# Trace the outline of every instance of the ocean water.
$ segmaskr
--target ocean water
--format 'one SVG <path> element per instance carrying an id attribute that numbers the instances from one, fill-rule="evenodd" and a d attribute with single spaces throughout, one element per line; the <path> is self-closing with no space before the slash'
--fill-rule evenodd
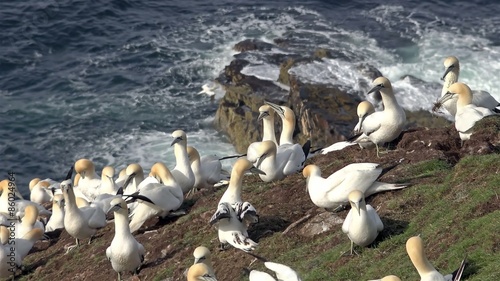
<path id="1" fill-rule="evenodd" d="M 99 172 L 105 164 L 120 169 L 133 162 L 139 162 L 147 172 L 154 162 L 163 161 L 171 168 L 175 166 L 170 134 L 177 129 L 186 130 L 189 144 L 197 147 L 201 154 L 230 155 L 236 153 L 225 136 L 214 130 L 212 123 L 222 91 L 218 90 L 215 103 L 204 95 L 199 95 L 202 85 L 212 82 L 235 55 L 232 46 L 243 39 L 252 38 L 270 42 L 277 38 L 286 38 L 289 46 L 285 50 L 277 48 L 265 52 L 305 54 L 319 47 L 333 49 L 338 58 L 299 66 L 289 70 L 305 80 L 336 85 L 355 92 L 366 92 L 364 79 L 353 68 L 354 63 L 362 61 L 372 64 L 392 81 L 399 101 L 409 110 L 429 109 L 440 94 L 444 58 L 453 54 L 460 59 L 461 69 L 460 79 L 475 89 L 487 90 L 500 101 L 497 76 L 500 71 L 500 7 L 493 1 L 406 1 L 404 6 L 398 1 L 367 0 L 344 1 L 258 1 L 203 0 L 165 1 L 155 0 L 133 1 L 79 1 L 51 0 L 42 2 L 33 0 L 9 1 L 0 3 L 0 172 L 14 171 L 23 194 L 28 195 L 27 183 L 34 177 L 62 179 L 70 165 L 82 157 L 93 159 Z M 264 79 L 277 80 L 278 67 L 256 54 L 244 72 Z M 419 83 L 401 78 L 408 75 L 418 78 Z"/>

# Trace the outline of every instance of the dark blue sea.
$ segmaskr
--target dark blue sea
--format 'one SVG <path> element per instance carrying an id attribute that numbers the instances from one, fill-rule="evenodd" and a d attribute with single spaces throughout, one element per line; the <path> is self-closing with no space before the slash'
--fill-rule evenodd
<path id="1" fill-rule="evenodd" d="M 231 49 L 236 42 L 249 38 L 270 42 L 277 38 L 288 39 L 288 53 L 311 53 L 317 48 L 331 48 L 345 59 L 325 60 L 290 69 L 305 80 L 339 85 L 356 90 L 360 77 L 352 66 L 354 61 L 365 61 L 376 67 L 392 81 L 399 101 L 409 110 L 429 109 L 440 94 L 440 78 L 444 71 L 443 59 L 451 54 L 457 56 L 461 63 L 460 79 L 475 89 L 487 90 L 499 100 L 500 48 L 500 5 L 495 1 L 389 1 L 385 0 L 323 1 L 214 0 L 210 1 L 121 0 L 107 1 L 78 0 L 20 1 L 7 0 L 0 2 L 0 172 L 6 177 L 9 169 L 17 174 L 18 185 L 24 194 L 28 193 L 27 183 L 34 177 L 62 179 L 70 165 L 79 158 L 86 157 L 95 161 L 99 172 L 104 165 L 112 165 L 119 169 L 132 162 L 139 162 L 147 171 L 155 161 L 163 161 L 170 167 L 174 166 L 170 134 L 177 129 L 186 130 L 190 144 L 198 148 L 202 155 L 211 154 L 226 155 L 233 154 L 234 150 L 225 137 L 214 130 L 212 123 L 217 107 L 217 99 L 225 94 L 218 88 L 215 102 L 198 93 L 205 84 L 210 85 L 236 53 Z M 273 81 L 277 76 L 277 67 L 255 55 L 244 72 Z M 410 75 L 423 82 L 416 84 L 401 78 Z M 270 52 L 286 52 L 278 48 Z"/>

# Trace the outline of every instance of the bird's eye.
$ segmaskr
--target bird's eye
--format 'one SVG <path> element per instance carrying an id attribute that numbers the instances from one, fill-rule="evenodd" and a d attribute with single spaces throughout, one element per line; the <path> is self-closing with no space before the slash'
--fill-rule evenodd
<path id="1" fill-rule="evenodd" d="M 378 87 L 384 88 L 384 84 L 382 83 L 378 85 L 380 86 Z"/>

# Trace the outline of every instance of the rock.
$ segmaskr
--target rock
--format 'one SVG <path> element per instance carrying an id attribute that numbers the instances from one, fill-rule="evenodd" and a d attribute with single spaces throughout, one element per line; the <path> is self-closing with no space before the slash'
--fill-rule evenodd
<path id="1" fill-rule="evenodd" d="M 343 224 L 344 220 L 335 214 L 328 212 L 324 212 L 315 216 L 306 223 L 304 225 L 298 232 L 301 236 L 311 237 L 322 233 L 330 230 L 339 225 Z"/>
<path id="2" fill-rule="evenodd" d="M 278 103 L 285 101 L 288 94 L 282 89 L 273 83 L 269 81 L 260 80 L 255 77 L 242 74 L 241 69 L 249 62 L 240 60 L 233 60 L 230 65 L 225 67 L 223 74 L 216 79 L 225 88 L 226 94 L 220 101 L 218 109 L 215 117 L 214 124 L 217 129 L 227 134 L 238 152 L 244 153 L 251 142 L 262 138 L 262 133 L 261 124 L 257 124 L 258 110 L 261 105 L 267 100 Z"/>
<path id="3" fill-rule="evenodd" d="M 259 40 L 253 39 L 246 39 L 234 45 L 233 49 L 238 52 L 243 52 L 255 50 L 269 50 L 273 48 L 274 46 L 273 44 L 267 43 Z"/>
<path id="4" fill-rule="evenodd" d="M 300 143 L 304 143 L 308 139 L 310 139 L 313 147 L 322 147 L 341 140 L 345 140 L 345 137 L 350 135 L 352 130 L 358 119 L 356 113 L 357 104 L 362 100 L 359 97 L 351 95 L 339 89 L 332 86 L 322 85 L 304 84 L 292 77 L 291 90 L 288 104 L 294 110 L 297 120 L 297 128 L 300 133 L 296 138 Z"/>

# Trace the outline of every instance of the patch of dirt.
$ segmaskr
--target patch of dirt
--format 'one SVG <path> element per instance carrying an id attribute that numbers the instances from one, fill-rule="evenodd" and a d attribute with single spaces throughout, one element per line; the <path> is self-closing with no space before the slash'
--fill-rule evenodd
<path id="1" fill-rule="evenodd" d="M 141 280 L 151 280 L 162 271 L 170 268 L 173 274 L 165 274 L 164 280 L 185 280 L 183 273 L 193 261 L 192 252 L 198 246 L 190 241 L 211 241 L 206 245 L 211 251 L 215 270 L 219 280 L 242 280 L 242 269 L 248 267 L 254 258 L 247 254 L 233 248 L 220 252 L 216 229 L 208 224 L 209 219 L 215 209 L 221 193 L 202 189 L 183 205 L 189 213 L 196 213 L 187 220 L 181 218 L 153 219 L 143 225 L 135 237 L 146 249 L 145 263 L 137 277 Z M 416 128 L 405 132 L 396 140 L 388 145 L 389 149 L 378 158 L 375 149 L 363 150 L 356 146 L 351 146 L 343 150 L 316 156 L 308 160 L 306 164 L 317 164 L 322 170 L 322 175 L 326 176 L 351 163 L 370 162 L 397 166 L 382 177 L 381 181 L 394 182 L 405 173 L 404 165 L 434 159 L 442 159 L 453 165 L 466 155 L 494 153 L 499 151 L 500 138 L 499 134 L 483 133 L 481 130 L 462 146 L 454 125 L 443 128 Z M 52 234 L 50 241 L 38 241 L 25 262 L 26 268 L 23 278 L 27 280 L 54 280 L 71 278 L 73 280 L 114 280 L 117 276 L 104 254 L 114 235 L 114 224 L 110 223 L 100 231 L 90 246 L 86 241 L 81 241 L 81 246 L 69 254 L 65 254 L 65 246 L 76 242 L 64 231 Z M 304 178 L 300 173 L 278 182 L 268 184 L 264 183 L 256 176 L 245 176 L 244 183 L 243 199 L 249 199 L 259 212 L 260 221 L 249 228 L 249 235 L 256 241 L 275 235 L 279 235 L 293 223 L 310 213 L 310 218 L 324 211 L 313 204 L 306 192 Z M 406 217 L 419 210 L 421 202 L 417 199 L 398 207 L 390 209 L 380 203 L 397 196 L 397 191 L 380 193 L 367 199 L 367 203 L 380 207 L 379 213 L 386 227 L 377 241 L 402 232 L 407 226 Z M 289 230 L 283 237 L 290 243 L 289 247 L 311 243 L 329 234 L 323 233 L 312 237 L 300 236 L 301 223 Z M 316 247 L 315 251 L 320 252 L 339 243 L 345 243 L 347 238 L 340 234 Z M 499 205 L 498 197 L 491 202 L 485 202 L 475 211 L 478 216 L 491 212 Z M 256 254 L 269 250 L 263 243 L 257 247 Z M 269 259 L 279 256 L 279 249 L 272 249 Z M 332 269 L 346 262 L 349 258 L 332 263 Z M 337 213 L 341 218 L 345 218 L 348 210 Z M 127 273 L 124 280 L 136 280 Z M 51 266 L 46 265 L 48 261 L 52 261 Z M 439 241 L 434 241 L 434 245 L 439 245 Z"/>

